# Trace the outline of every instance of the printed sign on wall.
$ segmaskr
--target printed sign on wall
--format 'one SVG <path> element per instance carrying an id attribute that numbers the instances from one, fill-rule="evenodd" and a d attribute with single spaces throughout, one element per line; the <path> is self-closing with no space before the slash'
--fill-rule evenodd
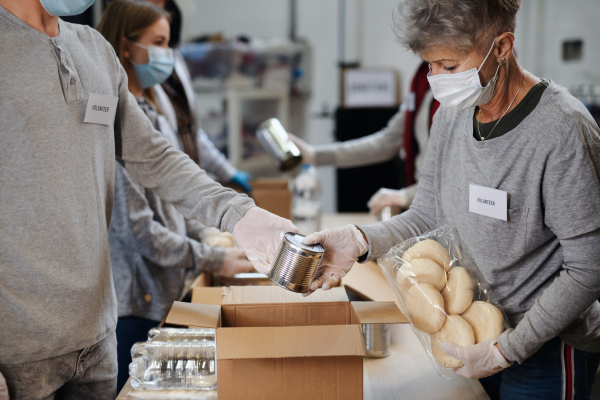
<path id="1" fill-rule="evenodd" d="M 396 71 L 383 69 L 345 69 L 343 77 L 343 106 L 347 108 L 366 107 L 392 107 L 397 106 L 399 102 L 398 89 L 398 75 Z"/>

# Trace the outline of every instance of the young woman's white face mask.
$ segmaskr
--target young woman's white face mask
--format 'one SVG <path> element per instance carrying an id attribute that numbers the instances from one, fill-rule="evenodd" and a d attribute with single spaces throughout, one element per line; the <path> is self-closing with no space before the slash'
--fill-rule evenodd
<path id="1" fill-rule="evenodd" d="M 479 71 L 489 56 L 494 46 L 495 40 L 484 60 L 478 69 L 474 68 L 470 70 L 454 74 L 439 74 L 431 77 L 431 69 L 427 77 L 434 97 L 438 101 L 445 107 L 460 110 L 485 104 L 491 100 L 497 80 L 500 63 L 499 61 L 495 76 L 486 85 L 482 87 L 479 76 Z"/>

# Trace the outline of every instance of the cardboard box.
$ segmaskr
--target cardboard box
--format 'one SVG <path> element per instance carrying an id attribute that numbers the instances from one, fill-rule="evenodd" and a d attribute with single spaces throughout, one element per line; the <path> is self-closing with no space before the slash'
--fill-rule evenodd
<path id="1" fill-rule="evenodd" d="M 218 400 L 243 399 L 284 399 L 288 400 L 312 398 L 350 400 L 363 398 L 363 358 L 366 354 L 360 323 L 402 323 L 404 318 L 394 303 L 360 302 L 349 303 L 345 290 L 341 288 L 334 288 L 329 291 L 318 291 L 307 297 L 270 286 L 247 286 L 224 288 L 209 288 L 197 287 L 193 289 L 192 303 L 175 302 L 167 318 L 167 323 L 195 327 L 215 328 L 217 333 Z"/>
<path id="2" fill-rule="evenodd" d="M 400 306 L 399 301 L 393 289 L 387 281 L 380 268 L 376 262 L 371 261 L 363 264 L 355 263 L 347 275 L 343 277 L 342 281 L 343 285 L 353 293 L 364 299 L 381 302 L 395 302 L 399 309 Z M 403 314 L 403 319 L 402 323 L 409 323 L 408 319 Z"/>
<path id="3" fill-rule="evenodd" d="M 292 196 L 289 187 L 289 183 L 287 179 L 277 178 L 261 178 L 251 182 L 253 189 L 252 196 L 257 206 L 275 214 L 283 218 L 291 219 L 291 204 Z"/>
<path id="4" fill-rule="evenodd" d="M 291 204 L 292 196 L 289 187 L 289 180 L 285 178 L 259 178 L 250 182 L 253 189 L 252 196 L 257 206 L 286 219 L 291 219 Z M 222 185 L 241 193 L 240 187 L 222 182 Z"/>

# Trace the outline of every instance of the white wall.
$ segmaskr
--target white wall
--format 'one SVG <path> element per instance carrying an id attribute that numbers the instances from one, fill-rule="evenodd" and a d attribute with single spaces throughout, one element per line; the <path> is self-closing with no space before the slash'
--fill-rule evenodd
<path id="1" fill-rule="evenodd" d="M 421 61 L 417 56 L 401 47 L 396 40 L 392 30 L 392 13 L 395 7 L 399 4 L 399 0 L 363 0 L 365 4 L 363 16 L 364 20 L 363 24 L 364 30 L 362 48 L 362 65 L 367 67 L 372 66 L 377 66 L 394 67 L 399 70 L 401 79 L 401 90 L 403 94 L 407 93 L 410 87 L 410 81 Z"/>
<path id="2" fill-rule="evenodd" d="M 600 84 L 600 0 L 525 0 L 519 14 L 516 41 L 519 62 L 527 69 L 539 77 L 549 78 L 570 89 L 573 85 L 590 84 Z M 582 39 L 584 43 L 583 48 L 583 59 L 576 61 L 562 61 L 562 44 L 564 40 Z"/>
<path id="3" fill-rule="evenodd" d="M 288 1 L 282 0 L 176 0 L 183 14 L 183 23 L 182 40 L 188 40 L 195 36 L 206 33 L 222 32 L 228 36 L 243 34 L 262 37 L 286 37 L 288 33 Z"/>

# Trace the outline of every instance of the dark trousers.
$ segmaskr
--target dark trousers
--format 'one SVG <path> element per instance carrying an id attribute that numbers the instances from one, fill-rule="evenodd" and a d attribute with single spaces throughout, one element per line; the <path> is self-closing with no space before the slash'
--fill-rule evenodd
<path id="1" fill-rule="evenodd" d="M 521 364 L 515 364 L 495 375 L 479 380 L 492 400 L 507 400 L 511 399 L 536 400 L 591 400 L 591 391 L 600 362 L 600 353 L 589 353 L 574 349 L 564 343 L 560 338 L 556 337 L 544 344 L 544 346 Z"/>
<path id="2" fill-rule="evenodd" d="M 132 361 L 131 354 L 131 349 L 134 344 L 138 342 L 146 341 L 148 337 L 148 331 L 152 328 L 156 327 L 161 322 L 153 320 L 135 317 L 123 317 L 118 319 L 116 331 L 117 341 L 118 372 L 117 387 L 117 393 L 120 392 L 129 377 L 129 365 Z"/>

